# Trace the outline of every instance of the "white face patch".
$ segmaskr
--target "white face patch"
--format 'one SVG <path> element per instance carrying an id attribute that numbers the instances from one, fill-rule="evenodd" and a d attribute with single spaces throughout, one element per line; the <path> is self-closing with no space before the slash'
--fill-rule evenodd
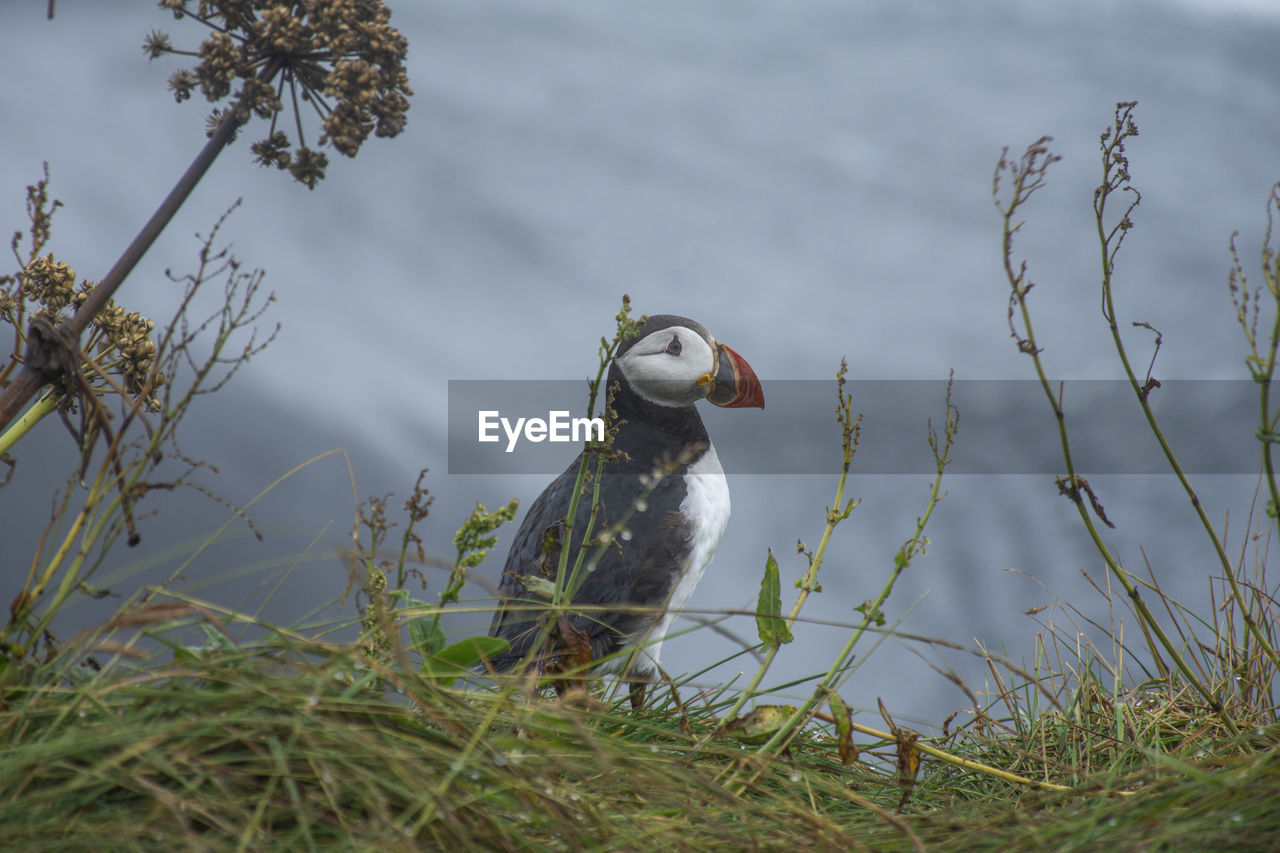
<path id="1" fill-rule="evenodd" d="M 701 376 L 713 374 L 716 364 L 715 356 L 710 345 L 700 334 L 686 327 L 676 325 L 651 333 L 633 345 L 616 363 L 635 392 L 645 400 L 661 405 L 681 407 L 690 405 L 709 394 L 711 386 L 697 383 Z"/>

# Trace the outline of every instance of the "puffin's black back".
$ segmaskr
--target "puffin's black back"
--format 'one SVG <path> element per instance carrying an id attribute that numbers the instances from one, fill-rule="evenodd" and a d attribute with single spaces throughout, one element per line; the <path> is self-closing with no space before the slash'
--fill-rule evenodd
<path id="1" fill-rule="evenodd" d="M 617 538 L 607 549 L 574 598 L 575 604 L 607 607 L 624 603 L 652 609 L 645 612 L 614 611 L 585 613 L 571 618 L 573 628 L 588 635 L 593 661 L 617 651 L 629 637 L 639 638 L 657 620 L 674 584 L 686 566 L 691 546 L 691 527 L 678 510 L 687 494 L 684 476 L 688 463 L 676 465 L 645 500 L 646 510 L 632 512 L 626 523 L 629 539 Z M 677 460 L 687 448 L 695 460 L 709 445 L 708 435 L 694 406 L 675 408 L 649 403 L 633 392 L 615 364 L 610 368 L 607 387 L 618 386 L 613 405 L 622 422 L 613 446 L 628 458 L 606 465 L 600 488 L 601 513 L 593 529 L 596 534 L 616 524 L 636 503 L 646 488 L 640 481 L 660 460 Z M 537 574 L 554 583 L 559 556 L 558 549 L 548 549 L 548 530 L 566 518 L 581 455 L 533 503 L 517 534 L 507 558 L 499 588 L 503 602 L 493 620 L 489 633 L 509 640 L 512 649 L 490 662 L 499 670 L 509 668 L 525 656 L 538 636 L 536 605 L 543 601 L 529 593 L 519 578 Z M 672 325 L 685 325 L 710 339 L 705 329 L 693 321 L 670 315 L 654 315 L 642 327 L 639 335 L 620 346 L 619 356 L 649 332 Z M 591 508 L 592 484 L 589 480 L 578 505 L 569 559 L 572 569 Z"/>

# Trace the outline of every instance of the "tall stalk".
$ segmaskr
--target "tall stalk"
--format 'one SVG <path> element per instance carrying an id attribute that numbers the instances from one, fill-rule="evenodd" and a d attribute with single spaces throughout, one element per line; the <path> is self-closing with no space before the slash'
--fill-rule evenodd
<path id="1" fill-rule="evenodd" d="M 1102 134 L 1103 182 L 1095 191 L 1093 207 L 1101 257 L 1103 315 L 1107 322 L 1120 362 L 1150 429 L 1176 478 L 1186 493 L 1218 559 L 1233 596 L 1241 607 L 1241 614 L 1247 629 L 1274 664 L 1280 665 L 1280 657 L 1251 615 L 1222 541 L 1159 424 L 1150 403 L 1150 380 L 1140 382 L 1131 364 L 1119 330 L 1113 298 L 1113 277 L 1115 258 L 1132 223 L 1130 215 L 1140 202 L 1141 196 L 1131 184 L 1124 142 L 1139 133 L 1132 117 L 1136 102 L 1124 102 L 1117 105 L 1114 125 Z M 1270 378 L 1275 366 L 1275 347 L 1280 341 L 1274 331 L 1265 379 L 1260 381 L 1260 401 L 1265 419 L 1269 410 Z M 1118 222 L 1108 228 L 1105 217 L 1108 198 L 1118 192 L 1133 194 Z M 1263 439 L 1263 460 L 1268 482 L 1274 493 L 1275 479 L 1270 450 L 1271 441 Z"/>
<path id="2" fill-rule="evenodd" d="M 85 398 L 102 390 L 83 379 L 86 360 L 80 348 L 80 336 L 104 308 L 240 128 L 254 116 L 271 120 L 267 138 L 251 145 L 258 163 L 290 171 L 297 180 L 312 188 L 324 177 L 327 157 L 307 146 L 297 105 L 304 99 L 320 118 L 323 131 L 319 142 L 353 158 L 368 135 L 395 136 L 404 128 L 410 90 L 403 65 L 408 41 L 389 25 L 390 12 L 380 0 L 346 4 L 249 4 L 233 0 L 161 0 L 159 5 L 178 19 L 194 20 L 210 32 L 196 50 L 177 50 L 164 32 L 152 31 L 144 40 L 144 50 L 152 59 L 173 53 L 198 59 L 195 69 L 176 72 L 168 81 L 177 101 L 188 100 L 197 88 L 211 103 L 235 95 L 230 107 L 215 110 L 210 117 L 211 137 L 121 256 L 71 317 L 60 322 L 41 315 L 34 318 L 27 329 L 25 354 L 13 353 L 24 365 L 0 391 L 0 431 L 12 421 L 40 388 L 61 379 L 64 392 Z M 288 87 L 300 147 L 290 154 L 290 138 L 276 126 L 286 106 L 282 94 Z"/>
<path id="3" fill-rule="evenodd" d="M 105 306 L 166 227 L 224 148 L 230 143 L 239 127 L 247 118 L 236 118 L 242 112 L 234 109 L 227 112 L 217 129 L 116 262 L 73 316 L 59 324 L 55 340 L 49 340 L 33 327 L 28 333 L 27 348 L 22 369 L 0 393 L 0 430 L 8 425 L 40 388 L 62 376 L 67 354 L 78 362 L 79 338 L 93 318 Z M 282 68 L 283 61 L 277 60 L 263 69 L 258 78 L 268 84 Z"/>
<path id="4" fill-rule="evenodd" d="M 944 429 L 941 444 L 931 422 L 928 428 L 928 439 L 935 461 L 935 475 L 925 510 L 918 519 L 912 536 L 906 540 L 894 558 L 893 568 L 874 601 L 859 607 L 864 617 L 835 658 L 818 686 L 758 750 L 761 755 L 773 755 L 784 749 L 834 691 L 853 657 L 853 651 L 871 625 L 883 623 L 882 609 L 902 572 L 909 567 L 912 558 L 925 552 L 928 541 L 923 534 L 933 512 L 945 495 L 941 490 L 941 485 L 958 429 L 959 414 L 951 401 L 952 382 L 948 380 Z"/>
<path id="5" fill-rule="evenodd" d="M 800 591 L 785 621 L 786 635 L 788 639 L 803 607 L 811 593 L 820 589 L 816 579 L 824 561 L 828 544 L 837 525 L 848 517 L 859 501 L 844 498 L 847 480 L 860 436 L 860 415 L 855 418 L 852 413 L 850 396 L 845 389 L 848 364 L 843 360 L 836 375 L 837 383 L 836 419 L 842 430 L 842 462 L 835 495 L 831 506 L 826 509 L 826 523 L 816 550 L 810 554 L 800 545 L 801 552 L 809 556 L 809 564 L 805 574 L 795 583 Z M 740 692 L 736 701 L 723 716 L 726 723 L 735 719 L 745 704 L 755 696 L 760 684 L 774 662 L 785 639 L 775 638 L 770 641 L 763 660 L 749 684 Z"/>
<path id="6" fill-rule="evenodd" d="M 1024 223 L 1015 218 L 1034 193 L 1043 186 L 1048 168 L 1060 158 L 1049 151 L 1050 137 L 1042 137 L 1027 148 L 1020 160 L 1015 162 L 1008 158 L 1006 149 L 998 162 L 993 179 L 993 200 L 1002 217 L 1002 251 L 1004 272 L 1011 288 L 1009 303 L 1009 326 L 1019 350 L 1031 357 L 1038 380 L 1056 419 L 1063 458 L 1067 473 L 1057 481 L 1059 490 L 1071 499 L 1096 550 L 1131 601 L 1145 629 L 1151 632 L 1188 682 L 1234 734 L 1239 730 L 1214 691 L 1197 676 L 1151 612 L 1140 592 L 1102 538 L 1084 498 L 1088 497 L 1094 511 L 1106 525 L 1113 526 L 1102 513 L 1101 506 L 1088 482 L 1076 473 L 1061 398 L 1061 384 L 1056 392 L 1046 374 L 1033 326 L 1027 296 L 1035 285 L 1027 276 L 1026 261 L 1014 268 L 1012 240 Z M 1011 186 L 1008 201 L 1001 197 L 1001 180 L 1006 174 Z M 1020 328 L 1015 322 L 1015 316 L 1020 320 Z"/>

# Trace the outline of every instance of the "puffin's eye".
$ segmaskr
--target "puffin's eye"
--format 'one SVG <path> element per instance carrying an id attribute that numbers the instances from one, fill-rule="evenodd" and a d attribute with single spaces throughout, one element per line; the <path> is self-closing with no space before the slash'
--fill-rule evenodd
<path id="1" fill-rule="evenodd" d="M 677 337 L 673 337 L 667 346 L 665 352 L 674 355 L 680 355 L 682 348 L 681 342 Z"/>

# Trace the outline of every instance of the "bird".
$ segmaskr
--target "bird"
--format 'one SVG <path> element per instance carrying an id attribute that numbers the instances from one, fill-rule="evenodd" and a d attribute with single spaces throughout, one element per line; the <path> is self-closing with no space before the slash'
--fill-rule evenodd
<path id="1" fill-rule="evenodd" d="M 566 518 L 577 479 L 581 454 L 533 501 L 510 547 L 498 587 L 499 601 L 488 633 L 508 641 L 510 648 L 488 661 L 495 673 L 510 670 L 532 653 L 535 642 L 554 635 L 559 646 L 538 648 L 535 667 L 542 673 L 588 668 L 630 682 L 632 707 L 642 705 L 646 685 L 659 669 L 662 643 L 676 614 L 685 606 L 716 552 L 730 516 L 730 495 L 723 468 L 695 404 L 702 399 L 723 408 L 765 408 L 762 384 L 745 358 L 714 338 L 703 325 L 686 317 L 665 314 L 645 317 L 635 334 L 621 341 L 609 367 L 607 382 L 617 430 L 599 484 L 599 511 L 592 536 L 622 526 L 603 548 L 589 542 L 588 554 L 600 556 L 572 597 L 575 612 L 548 631 L 540 625 L 538 606 L 547 604 L 547 588 L 556 578 Z M 587 525 L 595 483 L 586 482 L 568 538 L 572 568 Z"/>

